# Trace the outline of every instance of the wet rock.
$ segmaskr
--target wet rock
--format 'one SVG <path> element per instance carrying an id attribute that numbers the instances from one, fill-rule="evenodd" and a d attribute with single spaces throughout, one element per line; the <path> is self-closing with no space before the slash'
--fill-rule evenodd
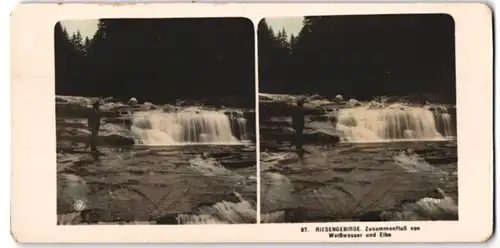
<path id="1" fill-rule="evenodd" d="M 310 96 L 309 95 L 308 99 L 313 100 L 322 100 L 325 98 L 323 97 L 318 94 L 315 94 Z"/>
<path id="2" fill-rule="evenodd" d="M 128 104 L 132 106 L 134 106 L 138 104 L 138 102 L 136 98 L 134 97 L 133 97 L 129 99 Z"/>
<path id="3" fill-rule="evenodd" d="M 376 101 L 370 101 L 368 104 L 368 108 L 379 109 L 384 107 L 384 104 Z"/>
<path id="4" fill-rule="evenodd" d="M 457 163 L 458 161 L 458 157 L 456 156 L 428 156 L 430 157 L 426 157 L 425 159 L 428 163 L 438 165 L 442 164 L 446 164 Z"/>
<path id="5" fill-rule="evenodd" d="M 296 108 L 296 107 L 294 102 L 259 102 L 259 110 L 260 118 L 263 120 L 269 119 L 273 117 L 288 117 L 292 116 Z M 303 110 L 306 115 L 321 115 L 326 113 L 327 111 L 325 108 L 309 104 L 304 104 Z"/>
<path id="6" fill-rule="evenodd" d="M 70 212 L 72 213 L 58 214 L 57 217 L 57 224 L 60 225 L 70 225 L 81 224 L 82 222 L 81 213 L 79 212 Z"/>
<path id="7" fill-rule="evenodd" d="M 261 118 L 264 119 L 268 119 L 272 117 L 281 116 L 290 116 L 293 114 L 294 106 L 292 103 L 280 102 L 260 102 L 259 107 L 259 113 Z"/>
<path id="8" fill-rule="evenodd" d="M 317 212 L 313 211 L 310 209 L 300 207 L 297 207 L 293 208 L 289 208 L 285 210 L 285 214 L 284 218 L 286 223 L 312 222 L 316 222 L 335 221 L 334 217 L 330 214 L 327 212 Z"/>
<path id="9" fill-rule="evenodd" d="M 251 167 L 256 166 L 256 161 L 248 160 L 247 161 L 241 160 L 221 160 L 221 162 L 220 162 L 224 167 L 232 169 L 243 168 Z"/>
<path id="10" fill-rule="evenodd" d="M 295 135 L 293 129 L 289 127 L 276 127 L 272 128 L 268 127 L 261 127 L 261 138 L 268 140 L 273 140 L 279 144 L 286 142 L 290 142 L 295 139 Z M 340 134 L 332 133 L 327 132 L 319 130 L 314 130 L 312 131 L 307 131 L 303 133 L 304 142 L 311 144 L 337 144 L 340 140 Z"/>
<path id="11" fill-rule="evenodd" d="M 311 116 L 309 119 L 313 121 L 322 122 L 330 122 L 332 118 L 332 116 L 327 114 L 323 115 L 319 115 Z"/>
<path id="12" fill-rule="evenodd" d="M 95 224 L 101 222 L 111 222 L 116 220 L 110 212 L 102 209 L 86 209 L 82 211 L 81 212 L 82 223 Z"/>
<path id="13" fill-rule="evenodd" d="M 209 153 L 205 153 L 204 156 L 209 157 L 207 156 L 218 159 L 221 158 L 225 158 L 237 156 L 233 152 L 229 151 L 216 151 L 218 152 Z"/>
<path id="14" fill-rule="evenodd" d="M 130 146 L 134 144 L 135 142 L 133 138 L 122 136 L 118 134 L 107 134 L 109 135 L 100 136 L 100 140 L 102 145 L 121 146 Z"/>
<path id="15" fill-rule="evenodd" d="M 121 125 L 121 124 L 125 125 L 133 123 L 132 122 L 132 118 L 130 116 L 127 116 L 123 117 L 116 117 L 106 118 L 102 120 L 104 123 L 105 124 L 109 123 L 112 124 L 116 124 Z"/>
<path id="16" fill-rule="evenodd" d="M 155 107 L 154 104 L 153 104 L 149 102 L 145 102 L 143 105 L 144 109 L 149 110 L 149 109 L 153 109 Z"/>
<path id="17" fill-rule="evenodd" d="M 167 104 L 162 107 L 163 111 L 168 113 L 171 112 L 175 112 L 176 110 L 176 106 Z"/>
<path id="18" fill-rule="evenodd" d="M 354 171 L 352 170 L 354 170 L 354 166 L 343 166 L 341 167 L 336 167 L 332 169 L 336 172 L 347 173 Z"/>
<path id="19" fill-rule="evenodd" d="M 346 104 L 347 106 L 352 107 L 357 107 L 362 105 L 358 100 L 354 99 L 349 99 Z"/>
<path id="20" fill-rule="evenodd" d="M 56 103 L 67 103 L 68 101 L 58 96 L 56 96 Z"/>
<path id="21" fill-rule="evenodd" d="M 305 135 L 305 139 L 309 142 L 314 143 L 324 143 L 322 144 L 328 143 L 332 143 L 334 144 L 339 142 L 340 140 L 340 135 L 336 134 L 333 134 L 322 131 L 315 131 L 311 133 Z"/>
<path id="22" fill-rule="evenodd" d="M 100 110 L 101 117 L 106 117 L 110 118 L 117 117 L 121 116 L 121 113 L 117 112 L 118 111 L 108 110 L 102 110 L 101 112 Z"/>
<path id="23" fill-rule="evenodd" d="M 289 205 L 293 203 L 293 193 L 294 187 L 290 179 L 284 175 L 277 172 L 272 172 L 268 171 L 261 174 L 261 186 L 260 190 L 261 194 L 261 208 L 263 212 L 271 212 L 284 209 L 291 206 Z"/>
<path id="24" fill-rule="evenodd" d="M 86 106 L 79 105 L 68 103 L 60 103 L 56 104 L 56 116 L 59 118 L 67 117 L 76 118 L 87 118 L 89 114 L 89 108 Z"/>
<path id="25" fill-rule="evenodd" d="M 267 213 L 261 213 L 261 219 L 260 217 L 261 223 L 285 223 L 286 221 L 285 211 L 281 210 L 279 211 L 278 211 Z"/>
<path id="26" fill-rule="evenodd" d="M 340 103 L 344 101 L 343 98 L 343 96 L 339 94 L 340 95 L 336 95 L 333 100 L 334 103 Z"/>
<path id="27" fill-rule="evenodd" d="M 179 224 L 177 220 L 177 214 L 169 214 L 164 216 L 153 218 L 152 217 L 151 221 L 156 221 L 154 222 L 158 225 L 177 225 Z"/>
<path id="28" fill-rule="evenodd" d="M 88 200 L 91 193 L 91 189 L 87 183 L 83 178 L 73 174 L 63 173 L 59 173 L 57 176 L 57 204 L 58 212 L 65 213 L 74 212 L 75 210 L 74 204 L 78 201 L 86 202 Z"/>
<path id="29" fill-rule="evenodd" d="M 56 116 L 59 118 L 65 118 L 63 117 L 70 118 L 84 118 L 86 119 L 90 115 L 92 110 L 89 106 L 77 105 L 70 103 L 63 103 L 61 104 L 57 104 L 56 107 Z M 102 109 L 101 108 L 100 113 L 102 117 L 117 117 L 121 115 L 114 110 L 106 109 Z"/>

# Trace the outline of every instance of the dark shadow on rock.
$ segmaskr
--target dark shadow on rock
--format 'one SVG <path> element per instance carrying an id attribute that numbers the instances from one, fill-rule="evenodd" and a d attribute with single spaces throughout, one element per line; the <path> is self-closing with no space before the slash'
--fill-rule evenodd
<path id="1" fill-rule="evenodd" d="M 179 224 L 177 220 L 177 214 L 169 214 L 159 217 L 155 218 L 151 218 L 150 221 L 156 221 L 154 222 L 158 225 L 179 225 Z"/>
<path id="2" fill-rule="evenodd" d="M 92 153 L 91 151 L 91 155 L 94 162 L 99 163 L 100 161 L 100 156 L 103 155 L 101 152 L 97 151 L 93 151 Z"/>
<path id="3" fill-rule="evenodd" d="M 126 137 L 116 134 L 109 134 L 111 135 L 99 136 L 99 140 L 101 145 L 124 146 L 131 146 L 135 144 L 135 142 L 132 138 Z"/>
<path id="4" fill-rule="evenodd" d="M 375 222 L 378 221 L 382 221 L 381 214 L 382 211 L 369 211 L 371 212 L 367 212 L 357 217 L 352 218 L 361 221 L 365 221 L 369 222 L 371 221 Z"/>
<path id="5" fill-rule="evenodd" d="M 103 209 L 86 209 L 82 211 L 81 210 L 80 214 L 83 223 L 94 224 L 98 223 L 99 222 L 110 222 L 114 221 L 113 215 L 110 212 Z"/>
<path id="6" fill-rule="evenodd" d="M 348 167 L 339 167 L 333 168 L 333 171 L 337 172 L 346 173 L 352 172 L 354 169 L 354 167 L 352 166 Z"/>
<path id="7" fill-rule="evenodd" d="M 231 169 L 236 169 L 252 167 L 256 165 L 256 161 L 254 160 L 221 160 L 220 163 L 225 167 Z"/>

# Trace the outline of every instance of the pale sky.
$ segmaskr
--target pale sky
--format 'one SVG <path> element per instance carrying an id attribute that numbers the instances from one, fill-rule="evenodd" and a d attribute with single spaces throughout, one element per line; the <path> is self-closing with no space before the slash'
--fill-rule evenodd
<path id="1" fill-rule="evenodd" d="M 296 37 L 303 26 L 302 22 L 304 17 L 284 17 L 282 18 L 266 18 L 266 21 L 271 28 L 277 33 L 279 31 L 284 28 L 289 36 L 293 33 Z M 69 34 L 71 34 L 80 30 L 81 36 L 92 38 L 97 30 L 98 19 L 94 20 L 69 20 L 61 21 L 62 26 L 65 27 Z"/>
<path id="2" fill-rule="evenodd" d="M 284 28 L 288 35 L 289 37 L 292 33 L 296 37 L 302 28 L 303 24 L 303 22 L 302 24 L 304 18 L 302 17 L 284 17 L 282 18 L 266 18 L 265 20 L 266 22 L 274 31 L 276 33 L 282 29 Z"/>
<path id="3" fill-rule="evenodd" d="M 99 21 L 96 19 L 94 20 L 69 20 L 61 21 L 61 25 L 65 28 L 70 35 L 78 31 L 79 30 L 83 37 L 87 36 L 90 40 L 93 37 L 98 28 L 97 25 Z"/>

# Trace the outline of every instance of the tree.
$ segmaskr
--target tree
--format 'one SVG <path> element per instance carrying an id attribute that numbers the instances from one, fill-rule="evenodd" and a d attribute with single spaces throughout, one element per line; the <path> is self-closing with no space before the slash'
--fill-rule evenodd
<path id="1" fill-rule="evenodd" d="M 80 44 L 78 44 L 78 40 L 81 39 L 81 35 L 77 34 L 70 36 L 65 28 L 64 29 L 60 23 L 57 23 L 54 30 L 55 54 L 55 65 L 56 71 L 55 75 L 56 79 L 56 94 L 70 94 L 71 92 L 80 90 L 83 86 L 79 83 L 81 79 L 79 71 L 83 62 L 83 55 Z"/>
<path id="2" fill-rule="evenodd" d="M 284 30 L 280 31 L 277 36 L 271 36 L 263 20 L 259 27 L 259 64 L 263 67 L 260 73 L 260 88 L 262 92 L 301 94 L 318 94 L 326 96 L 341 94 L 346 98 L 369 100 L 378 95 L 388 95 L 405 96 L 409 94 L 423 94 L 427 92 L 434 92 L 443 96 L 450 102 L 455 102 L 455 79 L 454 26 L 452 18 L 446 15 L 431 14 L 427 15 L 386 15 L 344 16 L 312 16 L 304 18 L 302 28 L 296 37 L 291 35 L 288 44 L 290 53 L 281 53 L 279 47 L 272 42 L 279 40 L 282 47 L 286 47 L 283 42 Z"/>
<path id="3" fill-rule="evenodd" d="M 128 99 L 133 96 L 141 100 L 158 103 L 172 102 L 179 98 L 201 100 L 208 98 L 217 100 L 229 97 L 254 106 L 255 92 L 255 49 L 253 25 L 250 20 L 242 18 L 178 18 L 174 19 L 99 19 L 97 32 L 90 38 L 83 38 L 76 32 L 71 38 L 72 49 L 78 53 L 72 55 L 70 60 L 79 70 L 68 71 L 62 64 L 56 67 L 57 73 L 68 74 L 79 80 L 60 77 L 57 82 L 56 93 L 92 96 L 112 96 L 122 99 Z M 57 61 L 68 55 L 69 51 L 64 52 L 56 53 Z M 69 90 L 63 88 L 78 84 L 78 89 L 74 87 Z"/>

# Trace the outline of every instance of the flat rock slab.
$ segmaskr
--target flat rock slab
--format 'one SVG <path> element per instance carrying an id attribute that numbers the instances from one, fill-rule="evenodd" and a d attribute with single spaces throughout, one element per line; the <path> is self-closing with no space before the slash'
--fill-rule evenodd
<path id="1" fill-rule="evenodd" d="M 239 193 L 244 199 L 256 203 L 256 177 L 255 150 L 241 147 L 191 147 L 178 148 L 140 148 L 117 151 L 112 150 L 104 151 L 98 156 L 77 151 L 67 151 L 58 153 L 58 214 L 63 215 L 75 212 L 74 200 L 84 200 L 86 213 L 82 213 L 82 221 L 113 222 L 128 221 L 150 221 L 161 216 L 176 215 L 183 213 L 190 213 L 202 205 L 212 205 L 220 201 L 237 202 L 238 198 L 234 196 L 234 192 Z M 208 158 L 222 151 L 227 155 L 219 157 L 231 164 L 241 163 L 246 165 L 234 170 L 229 166 L 208 164 L 206 165 L 193 163 L 193 159 Z"/>
<path id="2" fill-rule="evenodd" d="M 436 192 L 436 188 L 441 188 L 456 202 L 458 202 L 458 187 L 456 174 L 457 164 L 455 159 L 447 159 L 447 164 L 440 163 L 433 165 L 434 155 L 437 151 L 444 153 L 455 154 L 456 148 L 445 142 L 436 143 L 433 148 L 434 152 L 423 152 L 429 147 L 422 143 L 408 143 L 366 144 L 346 144 L 342 143 L 335 147 L 324 149 L 311 146 L 305 147 L 308 151 L 303 160 L 290 161 L 286 163 L 280 163 L 277 158 L 285 159 L 294 156 L 292 152 L 261 153 L 261 213 L 271 213 L 284 210 L 288 222 L 360 220 L 371 214 L 387 210 L 400 208 L 403 202 L 414 202 L 425 197 L 441 198 Z M 437 171 L 429 172 L 424 170 L 410 171 L 395 161 L 394 157 L 410 147 L 420 157 Z M 426 154 L 430 155 L 427 162 Z"/>

